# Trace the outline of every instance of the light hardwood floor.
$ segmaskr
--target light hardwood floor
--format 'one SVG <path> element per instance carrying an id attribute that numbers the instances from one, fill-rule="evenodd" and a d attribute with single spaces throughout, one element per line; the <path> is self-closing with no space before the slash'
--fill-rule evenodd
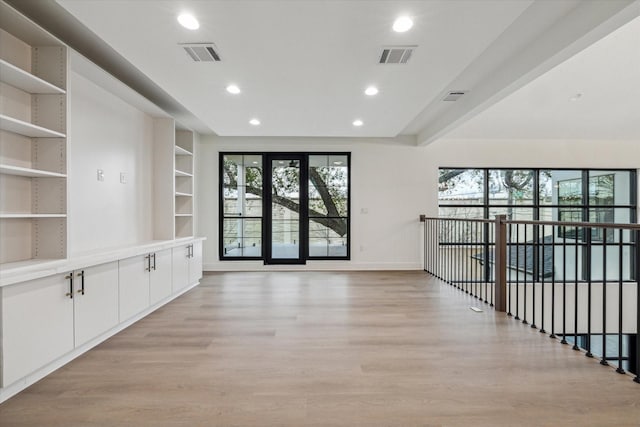
<path id="1" fill-rule="evenodd" d="M 493 310 L 421 272 L 275 272 L 271 273 L 223 273 L 206 275 L 201 285 L 37 383 L 0 406 L 0 426 L 8 426 L 513 426 L 640 426 L 640 385 L 608 368 Z M 480 314 L 468 309 L 472 304 L 486 310 Z"/>

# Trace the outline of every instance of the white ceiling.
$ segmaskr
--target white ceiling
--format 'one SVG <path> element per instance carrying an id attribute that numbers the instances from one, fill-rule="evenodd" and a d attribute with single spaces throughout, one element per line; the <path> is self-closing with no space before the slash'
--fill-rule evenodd
<path id="1" fill-rule="evenodd" d="M 216 134 L 226 136 L 304 136 L 391 137 L 400 134 L 419 134 L 419 139 L 428 140 L 469 118 L 539 75 L 589 43 L 630 19 L 615 19 L 634 0 L 599 0 L 588 2 L 577 0 L 520 0 L 330 1 L 245 0 L 223 1 L 109 1 L 57 0 L 64 8 L 188 110 Z M 219 63 L 194 63 L 177 44 L 186 42 L 215 42 L 223 60 Z M 419 45 L 407 65 L 377 65 L 379 48 L 388 45 Z M 415 27 L 407 33 L 395 33 L 390 29 L 394 19 L 401 14 L 413 16 Z M 177 23 L 176 16 L 187 10 L 199 19 L 201 26 L 197 31 L 186 30 Z M 451 89 L 471 89 L 470 94 L 453 106 L 440 100 Z M 362 93 L 370 83 L 381 89 L 379 95 L 370 99 Z M 226 93 L 225 88 L 230 82 L 239 85 L 243 92 L 236 96 Z M 576 90 L 584 90 L 586 100 L 592 91 L 586 83 Z M 255 128 L 247 122 L 255 116 L 263 123 Z M 364 126 L 357 128 L 351 124 L 354 119 L 363 119 Z"/>
<path id="2" fill-rule="evenodd" d="M 636 18 L 566 61 L 471 119 L 444 137 L 455 139 L 547 139 L 640 140 L 640 18 Z"/>

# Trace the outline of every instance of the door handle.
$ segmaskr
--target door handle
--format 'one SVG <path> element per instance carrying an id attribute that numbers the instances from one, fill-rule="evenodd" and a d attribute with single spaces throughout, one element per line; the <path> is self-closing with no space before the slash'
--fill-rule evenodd
<path id="1" fill-rule="evenodd" d="M 85 294 L 84 274 L 84 270 L 81 271 L 81 272 L 76 275 L 81 278 L 81 287 L 77 292 L 83 295 Z"/>
<path id="2" fill-rule="evenodd" d="M 71 272 L 64 278 L 69 280 L 69 292 L 66 293 L 65 296 L 70 297 L 68 298 L 73 299 L 73 272 Z"/>

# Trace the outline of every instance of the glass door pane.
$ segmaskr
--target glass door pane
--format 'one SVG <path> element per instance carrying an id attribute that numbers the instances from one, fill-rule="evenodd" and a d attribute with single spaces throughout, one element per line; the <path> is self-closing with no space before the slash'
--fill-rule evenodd
<path id="1" fill-rule="evenodd" d="M 302 262 L 301 243 L 302 234 L 301 229 L 300 206 L 304 205 L 303 195 L 301 191 L 301 167 L 302 159 L 297 156 L 287 156 L 286 158 L 276 157 L 270 159 L 270 195 L 271 199 L 269 217 L 269 245 L 270 253 L 268 259 L 269 263 L 288 262 Z"/>

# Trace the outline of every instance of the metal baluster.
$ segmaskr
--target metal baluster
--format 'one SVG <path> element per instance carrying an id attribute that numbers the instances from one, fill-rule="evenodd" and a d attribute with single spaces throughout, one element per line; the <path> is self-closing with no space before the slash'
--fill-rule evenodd
<path id="1" fill-rule="evenodd" d="M 586 352 L 585 356 L 592 358 L 593 356 L 591 349 L 592 336 L 591 331 L 592 327 L 591 326 L 592 315 L 591 311 L 592 299 L 592 229 L 588 228 L 586 231 L 586 252 L 587 268 L 583 270 L 587 271 L 587 288 L 588 292 L 587 313 L 587 333 Z"/>
<path id="2" fill-rule="evenodd" d="M 490 275 L 484 279 L 489 283 L 490 297 L 490 306 L 492 307 L 494 306 L 495 290 L 495 279 L 491 281 L 491 276 Z M 487 231 L 487 235 L 490 236 L 489 241 L 494 240 L 494 251 L 495 249 L 495 227 L 489 226 L 488 223 L 485 229 Z M 489 245 L 487 245 L 487 254 L 488 252 Z M 492 271 L 490 270 L 484 270 L 487 271 Z M 495 270 L 494 275 L 495 277 Z"/>
<path id="3" fill-rule="evenodd" d="M 551 331 L 550 338 L 556 338 L 555 331 L 555 248 L 556 246 L 555 241 L 556 231 L 560 229 L 554 225 L 551 226 L 552 236 L 552 242 L 551 246 L 552 254 L 552 268 L 551 275 L 552 279 L 551 286 Z"/>
<path id="4" fill-rule="evenodd" d="M 527 319 L 527 227 L 525 223 L 524 228 L 524 244 L 523 267 L 524 265 L 523 272 L 524 281 L 523 285 L 524 295 L 523 299 L 524 303 L 523 312 L 523 317 L 522 324 L 528 324 Z"/>
<path id="5" fill-rule="evenodd" d="M 507 315 L 512 317 L 512 286 L 512 270 L 510 267 L 512 264 L 512 252 L 510 249 L 510 244 L 512 236 L 512 224 L 509 223 L 507 226 L 508 230 L 506 242 L 507 256 L 507 270 L 508 268 L 507 277 L 507 286 L 508 304 Z M 494 249 L 494 254 L 496 252 Z"/>
<path id="6" fill-rule="evenodd" d="M 578 290 L 579 286 L 578 281 L 578 254 L 579 248 L 578 241 L 579 231 L 577 225 L 575 228 L 575 252 L 574 289 L 574 341 L 573 350 L 579 350 L 578 341 Z"/>
<path id="7" fill-rule="evenodd" d="M 542 243 L 541 260 L 542 266 L 541 271 L 542 269 L 541 280 L 541 324 L 539 332 L 542 333 L 546 332 L 544 328 L 545 310 L 544 312 L 545 304 L 545 246 L 546 248 L 545 239 L 545 227 L 546 226 L 542 225 Z"/>
<path id="8" fill-rule="evenodd" d="M 519 253 L 519 228 L 520 228 L 518 224 L 516 224 L 516 228 L 515 251 L 516 255 L 515 274 L 516 278 L 515 287 L 516 291 L 515 292 L 516 297 L 515 308 L 515 315 L 514 319 L 520 320 L 519 313 L 519 258 L 520 260 Z M 512 266 L 510 269 L 513 270 Z"/>
<path id="9" fill-rule="evenodd" d="M 635 383 L 640 383 L 640 230 L 637 230 L 635 234 L 635 268 L 636 290 L 637 301 L 636 302 L 636 359 L 635 365 L 636 375 L 634 379 Z"/>
<path id="10" fill-rule="evenodd" d="M 567 344 L 566 337 L 566 281 L 567 283 L 566 276 L 567 265 L 566 260 L 566 226 L 562 226 L 563 233 L 563 243 L 562 241 L 563 249 L 563 276 L 562 291 L 563 295 L 562 302 L 562 316 L 563 330 L 561 344 Z"/>
<path id="11" fill-rule="evenodd" d="M 454 258 L 453 260 L 454 255 L 453 244 L 452 242 L 455 241 L 455 225 L 456 227 L 455 221 L 451 221 L 451 228 L 450 233 L 451 237 L 449 240 L 449 250 L 448 254 L 449 262 L 449 279 L 451 285 L 455 286 L 455 271 Z"/>
<path id="12" fill-rule="evenodd" d="M 603 231 L 603 262 L 602 269 L 603 267 L 602 282 L 602 299 L 603 303 L 602 310 L 602 356 L 600 364 L 604 365 L 608 365 L 607 359 L 606 346 L 606 337 L 607 333 L 606 324 L 606 305 L 607 303 L 606 298 L 607 294 L 606 289 L 607 255 L 607 230 L 606 227 Z"/>
<path id="13" fill-rule="evenodd" d="M 489 279 L 488 277 L 484 277 L 484 272 L 483 275 L 484 279 L 483 282 L 485 290 L 485 303 L 488 303 L 487 299 L 491 300 L 491 306 L 493 306 L 493 296 L 492 291 L 490 297 L 488 299 L 487 297 L 488 292 L 493 290 L 492 289 L 489 283 Z M 490 235 L 490 229 L 488 224 L 483 224 L 483 233 L 484 241 L 489 241 Z M 486 252 L 488 253 L 488 249 Z"/>
<path id="14" fill-rule="evenodd" d="M 616 372 L 624 375 L 625 371 L 622 366 L 622 362 L 623 354 L 622 356 L 623 326 L 623 231 L 622 227 L 619 231 L 619 240 L 618 244 L 619 258 L 618 266 L 619 270 L 619 281 L 618 279 L 619 291 L 618 324 L 618 365 Z"/>
<path id="15" fill-rule="evenodd" d="M 532 258 L 532 317 L 531 328 L 537 328 L 535 321 L 536 319 L 536 303 L 535 305 L 536 297 L 535 299 L 536 291 L 536 283 L 539 276 L 539 249 L 539 226 L 532 226 L 532 230 L 534 237 L 532 240 L 532 251 L 533 249 Z M 536 278 L 536 271 L 538 271 L 538 274 Z"/>
<path id="16" fill-rule="evenodd" d="M 468 279 L 467 281 L 466 260 L 466 253 L 467 249 L 465 228 L 467 223 L 461 223 L 462 227 L 462 232 L 461 239 L 462 243 L 461 260 L 461 264 L 462 278 L 464 286 L 466 290 L 465 293 L 470 293 Z"/>

